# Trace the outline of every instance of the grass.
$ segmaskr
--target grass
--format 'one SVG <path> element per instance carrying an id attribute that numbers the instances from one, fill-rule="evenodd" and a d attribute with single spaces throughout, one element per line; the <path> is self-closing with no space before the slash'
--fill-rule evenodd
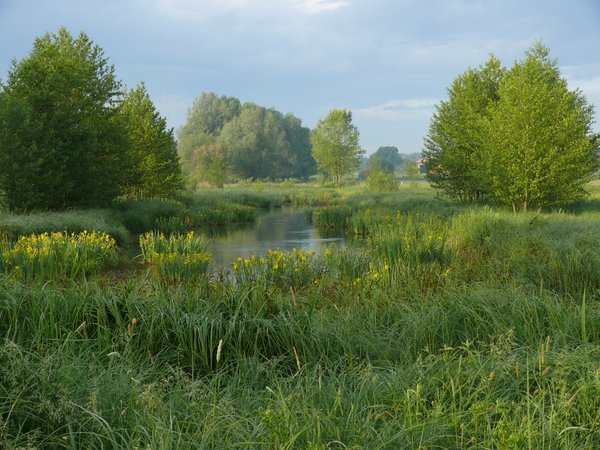
<path id="1" fill-rule="evenodd" d="M 143 271 L 126 273 L 106 271 L 72 279 L 0 277 L 0 448 L 308 448 L 503 448 L 591 449 L 600 447 L 600 347 L 599 218 L 594 211 L 577 214 L 555 213 L 514 214 L 495 209 L 447 204 L 425 189 L 400 189 L 397 194 L 363 194 L 354 186 L 333 196 L 312 215 L 318 225 L 341 227 L 364 242 L 343 250 L 332 246 L 323 254 L 274 251 L 234 261 L 232 280 L 207 276 L 205 267 L 190 270 L 204 281 L 188 283 L 184 266 L 171 267 L 165 279 Z M 161 235 L 156 232 L 142 235 L 143 258 L 152 268 L 154 255 L 171 254 L 180 259 L 206 251 L 199 235 Z M 211 194 L 211 201 L 246 202 L 238 187 Z M 182 203 L 187 215 L 195 203 Z"/>

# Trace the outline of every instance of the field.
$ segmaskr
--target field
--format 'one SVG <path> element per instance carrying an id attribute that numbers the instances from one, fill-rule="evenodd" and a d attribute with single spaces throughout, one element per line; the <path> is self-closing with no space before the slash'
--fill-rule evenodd
<path id="1" fill-rule="evenodd" d="M 600 449 L 600 186 L 593 185 L 591 199 L 563 210 L 517 214 L 492 207 L 459 205 L 437 198 L 429 188 L 404 187 L 390 194 L 368 194 L 362 185 L 338 190 L 298 185 L 252 184 L 186 195 L 176 200 L 122 201 L 105 210 L 19 215 L 0 213 L 0 448 L 288 449 L 509 448 Z M 345 250 L 331 246 L 325 253 L 273 251 L 233 261 L 229 279 L 210 274 L 203 233 L 208 225 L 254 221 L 257 207 L 277 207 L 283 204 L 310 206 L 312 219 L 319 227 L 343 229 L 359 242 Z"/>

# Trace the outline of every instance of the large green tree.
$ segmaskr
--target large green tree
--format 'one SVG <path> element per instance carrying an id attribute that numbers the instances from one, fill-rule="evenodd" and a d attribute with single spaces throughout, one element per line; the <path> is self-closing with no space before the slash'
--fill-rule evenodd
<path id="1" fill-rule="evenodd" d="M 177 151 L 177 145 L 173 133 L 173 129 L 168 129 L 166 120 L 160 116 L 149 96 L 143 83 L 126 93 L 123 99 L 122 106 L 127 131 L 131 144 L 131 149 L 134 165 L 132 172 L 127 180 L 126 193 L 138 197 L 144 196 L 151 197 L 168 197 L 173 195 L 183 187 L 183 179 Z"/>
<path id="2" fill-rule="evenodd" d="M 281 123 L 281 114 L 275 111 L 266 109 L 251 103 L 245 103 L 240 114 L 224 126 L 218 142 L 224 150 L 235 174 L 243 178 L 277 178 L 285 176 L 285 171 L 290 163 L 287 159 L 287 145 L 285 133 Z"/>
<path id="3" fill-rule="evenodd" d="M 287 149 L 289 165 L 287 167 L 287 172 L 286 177 L 305 178 L 314 174 L 317 172 L 317 166 L 312 154 L 312 147 L 310 137 L 310 129 L 306 127 L 302 126 L 302 120 L 290 113 L 287 113 L 282 120 L 282 124 L 285 134 L 288 149 Z"/>
<path id="4" fill-rule="evenodd" d="M 359 131 L 352 123 L 352 112 L 344 109 L 332 109 L 329 114 L 318 122 L 311 135 L 313 150 L 313 156 L 319 168 L 326 172 L 334 179 L 336 186 L 339 186 L 340 178 L 359 166 L 360 160 L 364 153 L 359 144 Z"/>
<path id="5" fill-rule="evenodd" d="M 454 80 L 448 91 L 448 100 L 442 102 L 436 107 L 425 142 L 423 153 L 428 169 L 427 177 L 433 187 L 441 190 L 448 196 L 465 201 L 474 201 L 487 195 L 489 184 L 483 175 L 481 154 L 485 145 L 486 137 L 484 129 L 485 119 L 489 116 L 491 109 L 498 100 L 498 86 L 505 72 L 497 59 L 491 56 L 486 64 L 475 69 L 470 68 Z"/>
<path id="6" fill-rule="evenodd" d="M 222 185 L 223 180 L 228 176 L 247 178 L 303 178 L 316 173 L 316 164 L 311 154 L 310 130 L 302 125 L 301 120 L 292 114 L 283 114 L 272 108 L 268 109 L 250 102 L 240 105 L 240 101 L 232 97 L 220 97 L 211 93 L 204 93 L 194 103 L 189 113 L 187 122 L 179 131 L 179 150 L 186 174 L 191 182 L 208 181 L 212 184 Z"/>
<path id="7" fill-rule="evenodd" d="M 181 159 L 182 167 L 186 175 L 195 181 L 201 175 L 205 162 L 203 156 L 206 152 L 206 148 L 213 148 L 224 126 L 240 114 L 241 110 L 241 101 L 234 97 L 220 96 L 211 92 L 205 92 L 195 99 L 188 113 L 186 122 L 178 131 L 178 138 L 179 142 L 178 149 Z"/>
<path id="8" fill-rule="evenodd" d="M 101 48 L 93 43 L 83 32 L 76 39 L 63 27 L 55 34 L 48 34 L 35 39 L 33 49 L 29 56 L 18 62 L 13 61 L 6 83 L 1 86 L 0 99 L 0 188 L 10 209 L 29 209 L 36 208 L 55 209 L 79 206 L 93 206 L 106 203 L 119 193 L 126 179 L 132 164 L 124 122 L 117 106 L 121 85 Z"/>
<path id="9" fill-rule="evenodd" d="M 500 84 L 498 91 L 499 100 L 491 112 L 486 126 L 487 150 L 485 156 L 487 171 L 494 197 L 500 202 L 525 211 L 532 207 L 543 207 L 573 202 L 585 194 L 584 187 L 597 167 L 596 147 L 591 129 L 593 110 L 579 90 L 569 90 L 565 79 L 561 77 L 557 62 L 549 57 L 549 49 L 538 42 L 527 53 L 524 61 L 517 62 Z"/>

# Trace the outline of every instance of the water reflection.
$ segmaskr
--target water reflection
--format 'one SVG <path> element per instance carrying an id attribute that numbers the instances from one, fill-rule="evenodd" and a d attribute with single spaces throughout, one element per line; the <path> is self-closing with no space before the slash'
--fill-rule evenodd
<path id="1" fill-rule="evenodd" d="M 229 268 L 231 262 L 235 261 L 239 257 L 247 257 L 253 254 L 258 255 L 264 255 L 269 249 L 291 251 L 294 247 L 300 249 L 315 250 L 318 254 L 334 241 L 338 247 L 343 247 L 345 243 L 342 232 L 326 232 L 319 230 L 306 220 L 307 210 L 295 208 L 280 208 L 269 211 L 258 217 L 257 222 L 253 225 L 231 228 L 222 228 L 208 234 L 212 236 L 209 242 L 208 250 L 213 256 L 213 269 L 217 270 L 222 267 Z"/>

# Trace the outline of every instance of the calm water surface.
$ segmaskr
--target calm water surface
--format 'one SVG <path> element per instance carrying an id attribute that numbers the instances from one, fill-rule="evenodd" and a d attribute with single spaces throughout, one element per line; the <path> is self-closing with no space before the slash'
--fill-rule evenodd
<path id="1" fill-rule="evenodd" d="M 285 207 L 266 211 L 258 217 L 255 224 L 242 227 L 221 230 L 209 241 L 208 250 L 213 256 L 213 270 L 219 270 L 222 266 L 226 269 L 239 257 L 247 258 L 253 254 L 258 256 L 266 254 L 268 249 L 287 251 L 291 251 L 294 247 L 298 249 L 315 250 L 318 254 L 333 243 L 342 249 L 346 244 L 342 232 L 325 232 L 308 223 L 306 217 L 307 209 Z"/>

